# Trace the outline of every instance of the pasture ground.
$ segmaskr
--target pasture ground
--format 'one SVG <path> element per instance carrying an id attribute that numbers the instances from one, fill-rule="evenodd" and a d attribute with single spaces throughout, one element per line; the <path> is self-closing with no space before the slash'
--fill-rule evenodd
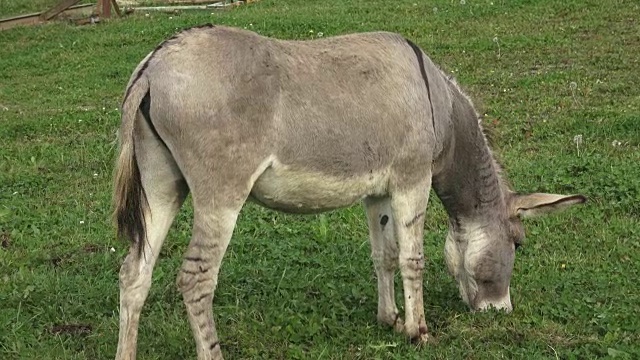
<path id="1" fill-rule="evenodd" d="M 484 120 L 496 130 L 497 150 L 517 190 L 586 194 L 590 203 L 557 216 L 526 221 L 528 239 L 518 255 L 511 288 L 515 312 L 471 314 L 462 303 L 453 280 L 446 273 L 443 257 L 446 216 L 437 198 L 432 196 L 426 224 L 425 249 L 428 258 L 424 281 L 427 322 L 439 343 L 420 349 L 376 322 L 376 287 L 363 211 L 359 206 L 316 216 L 283 215 L 248 204 L 242 214 L 222 269 L 214 309 L 224 353 L 228 359 L 525 359 L 640 358 L 640 137 L 639 4 L 630 0 L 507 1 L 503 0 L 452 1 L 382 0 L 266 0 L 228 12 L 136 15 L 83 28 L 60 23 L 0 32 L 0 359 L 109 359 L 115 355 L 118 327 L 118 269 L 129 245 L 116 240 L 109 219 L 115 132 L 119 123 L 119 104 L 127 81 L 136 64 L 163 39 L 183 28 L 208 22 L 244 27 L 275 37 L 303 39 L 367 30 L 394 30 L 417 42 L 439 64 L 457 77 L 486 115 Z M 190 233 L 191 210 L 188 202 L 166 241 L 140 324 L 139 359 L 185 359 L 195 357 L 195 347 L 175 280 Z M 14 2 L 0 0 L 0 18 L 46 0 Z"/>

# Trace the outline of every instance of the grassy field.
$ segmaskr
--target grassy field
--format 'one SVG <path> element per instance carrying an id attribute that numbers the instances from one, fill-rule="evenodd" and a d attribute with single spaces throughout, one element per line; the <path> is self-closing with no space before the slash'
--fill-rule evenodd
<path id="1" fill-rule="evenodd" d="M 589 204 L 553 217 L 526 221 L 528 239 L 517 257 L 511 291 L 515 309 L 511 315 L 496 313 L 471 314 L 460 300 L 453 280 L 446 273 L 443 257 L 446 217 L 438 200 L 433 195 L 426 222 L 425 249 L 428 259 L 424 281 L 426 321 L 439 343 L 419 349 L 397 334 L 376 324 L 376 288 L 363 210 L 359 207 L 308 217 L 283 215 L 248 204 L 240 218 L 222 269 L 214 307 L 223 350 L 228 359 L 546 359 L 640 358 L 640 66 L 639 4 L 635 1 L 569 0 L 565 1 L 447 0 L 359 0 L 289 1 L 266 0 L 228 12 L 137 15 L 82 28 L 61 23 L 0 32 L 0 359 L 109 359 L 115 355 L 118 327 L 118 269 L 129 245 L 115 240 L 109 217 L 115 132 L 119 123 L 119 105 L 127 80 L 137 63 L 162 40 L 179 29 L 208 22 L 238 26 L 281 38 L 302 39 L 368 30 L 397 31 L 416 42 L 468 90 L 496 132 L 497 150 L 517 190 L 586 194 Z M 139 359 L 194 359 L 195 347 L 175 279 L 190 235 L 191 209 L 187 202 L 168 238 L 156 269 L 154 283 L 140 323 Z M 0 0 L 0 18 L 33 7 Z"/>

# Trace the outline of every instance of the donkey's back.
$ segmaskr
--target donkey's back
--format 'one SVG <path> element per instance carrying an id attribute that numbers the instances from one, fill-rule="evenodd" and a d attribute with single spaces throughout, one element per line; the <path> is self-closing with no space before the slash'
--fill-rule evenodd
<path id="1" fill-rule="evenodd" d="M 143 76 L 148 82 L 147 120 L 156 129 L 158 136 L 172 151 L 188 183 L 237 177 L 248 179 L 224 191 L 225 196 L 235 196 L 251 187 L 250 198 L 268 207 L 289 212 L 316 212 L 350 205 L 366 196 L 385 195 L 396 171 L 407 177 L 407 165 L 415 170 L 416 179 L 426 177 L 436 144 L 433 135 L 430 101 L 415 53 L 405 39 L 396 34 L 382 32 L 348 35 L 311 41 L 283 41 L 263 37 L 251 32 L 225 27 L 201 27 L 182 32 L 166 42 L 144 61 L 131 81 Z M 429 62 L 426 70 L 433 73 L 431 85 L 442 103 L 448 102 L 448 92 L 438 70 Z"/>

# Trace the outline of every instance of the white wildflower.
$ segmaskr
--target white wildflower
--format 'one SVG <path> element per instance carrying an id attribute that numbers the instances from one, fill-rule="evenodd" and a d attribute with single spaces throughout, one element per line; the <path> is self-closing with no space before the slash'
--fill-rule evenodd
<path id="1" fill-rule="evenodd" d="M 576 146 L 580 146 L 582 144 L 583 140 L 583 135 L 579 134 L 574 136 L 573 141 L 576 145 Z"/>
<path id="2" fill-rule="evenodd" d="M 583 136 L 580 134 L 574 136 L 573 141 L 575 143 L 577 151 L 577 155 L 580 156 L 580 145 L 582 144 L 583 140 Z"/>
<path id="3" fill-rule="evenodd" d="M 79 222 L 81 225 L 85 223 L 84 220 L 80 220 L 80 222 Z"/>
<path id="4" fill-rule="evenodd" d="M 492 40 L 498 47 L 498 53 L 497 57 L 500 58 L 501 56 L 501 49 L 498 37 L 496 35 Z"/>

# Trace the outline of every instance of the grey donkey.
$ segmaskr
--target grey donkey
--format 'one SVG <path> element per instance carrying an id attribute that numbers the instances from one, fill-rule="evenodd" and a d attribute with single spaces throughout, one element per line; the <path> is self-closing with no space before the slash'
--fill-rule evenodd
<path id="1" fill-rule="evenodd" d="M 184 30 L 161 44 L 138 65 L 129 81 L 123 103 L 114 193 L 115 219 L 119 234 L 132 240 L 131 249 L 120 270 L 120 326 L 116 359 L 135 359 L 139 316 L 152 282 L 152 270 L 173 219 L 190 191 L 193 197 L 194 229 L 177 279 L 196 343 L 198 359 L 223 359 L 211 305 L 221 264 L 242 206 L 248 199 L 271 209 L 294 213 L 317 213 L 349 206 L 361 200 L 366 210 L 373 262 L 378 279 L 378 320 L 420 343 L 430 339 L 424 314 L 422 276 L 425 260 L 423 249 L 424 216 L 431 186 L 443 203 L 450 218 L 445 248 L 447 268 L 457 282 L 462 299 L 474 311 L 492 307 L 511 311 L 510 286 L 516 247 L 525 236 L 520 218 L 553 211 L 586 201 L 582 195 L 518 194 L 510 189 L 493 157 L 472 102 L 416 45 L 395 33 L 379 32 L 352 34 L 307 41 L 288 41 L 272 39 L 239 29 L 210 25 Z M 404 321 L 394 301 L 394 273 L 399 266 L 404 294 Z"/>

